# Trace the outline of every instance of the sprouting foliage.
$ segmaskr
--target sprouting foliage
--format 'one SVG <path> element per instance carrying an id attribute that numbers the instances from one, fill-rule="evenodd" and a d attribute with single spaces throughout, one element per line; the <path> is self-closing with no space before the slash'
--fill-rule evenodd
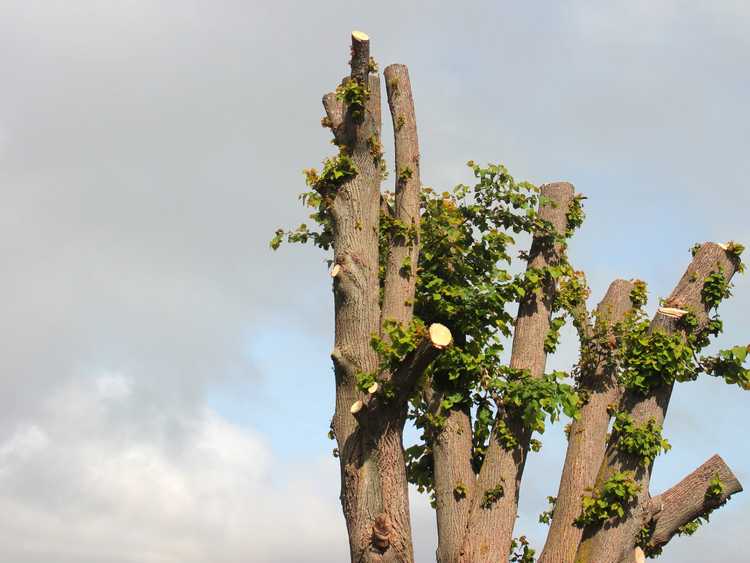
<path id="1" fill-rule="evenodd" d="M 716 502 L 721 496 L 724 490 L 724 486 L 718 474 L 715 474 L 711 479 L 708 486 L 706 491 L 705 496 L 706 501 L 711 502 Z"/>
<path id="2" fill-rule="evenodd" d="M 369 96 L 369 91 L 366 86 L 357 80 L 353 79 L 346 79 L 336 90 L 336 98 L 343 102 L 354 119 L 361 119 L 364 114 L 365 105 Z"/>
<path id="3" fill-rule="evenodd" d="M 498 484 L 492 488 L 487 490 L 483 493 L 482 500 L 480 504 L 481 508 L 485 509 L 489 509 L 502 497 L 504 493 L 504 489 L 502 484 Z"/>
<path id="4" fill-rule="evenodd" d="M 547 499 L 550 506 L 547 510 L 542 512 L 539 516 L 539 523 L 550 524 L 552 519 L 554 515 L 554 511 L 557 498 L 553 496 L 548 496 Z"/>
<path id="5" fill-rule="evenodd" d="M 710 375 L 723 378 L 727 384 L 735 384 L 746 390 L 750 390 L 750 369 L 744 367 L 744 364 L 747 359 L 750 352 L 750 345 L 746 346 L 736 346 L 725 350 L 721 350 L 714 356 L 701 358 L 701 366 L 704 371 Z"/>
<path id="6" fill-rule="evenodd" d="M 306 243 L 309 239 L 317 246 L 325 250 L 331 247 L 333 240 L 333 227 L 330 207 L 340 187 L 357 175 L 357 170 L 352 158 L 341 150 L 338 155 L 324 160 L 321 173 L 313 168 L 304 170 L 307 185 L 313 190 L 302 193 L 299 197 L 304 206 L 316 209 L 309 217 L 319 225 L 320 230 L 312 230 L 304 223 L 292 231 L 277 229 L 270 243 L 271 248 L 276 250 L 286 237 L 288 243 Z"/>
<path id="7" fill-rule="evenodd" d="M 509 563 L 534 563 L 535 550 L 531 548 L 528 539 L 523 535 L 513 539 L 511 543 L 511 551 L 509 557 Z"/>
<path id="8" fill-rule="evenodd" d="M 730 285 L 724 275 L 723 271 L 719 270 L 711 273 L 705 278 L 701 293 L 702 301 L 711 309 L 716 309 L 723 300 L 731 296 Z"/>
<path id="9" fill-rule="evenodd" d="M 640 486 L 635 482 L 633 472 L 616 472 L 602 486 L 600 490 L 596 491 L 590 496 L 584 496 L 582 500 L 582 513 L 574 522 L 577 527 L 584 527 L 590 525 L 601 524 L 614 517 L 622 518 L 628 505 L 637 498 Z"/>
<path id="10" fill-rule="evenodd" d="M 455 499 L 458 500 L 466 498 L 468 491 L 466 485 L 463 483 L 459 483 L 454 487 L 453 494 Z"/>
<path id="11" fill-rule="evenodd" d="M 580 400 L 573 386 L 560 382 L 567 374 L 563 372 L 554 372 L 538 378 L 531 377 L 527 372 L 505 368 L 503 372 L 504 377 L 494 378 L 489 383 L 489 388 L 507 413 L 515 414 L 529 430 L 536 431 L 542 433 L 545 429 L 545 421 L 548 416 L 552 423 L 559 419 L 562 413 L 573 418 L 577 418 Z"/>
<path id="12" fill-rule="evenodd" d="M 633 283 L 633 288 L 630 293 L 630 300 L 634 309 L 640 309 L 646 304 L 648 300 L 647 289 L 647 285 L 644 281 L 640 280 L 635 280 Z"/>
<path id="13" fill-rule="evenodd" d="M 653 418 L 642 424 L 638 425 L 627 412 L 618 412 L 615 416 L 613 431 L 617 433 L 617 447 L 619 451 L 638 457 L 643 467 L 648 467 L 659 453 L 668 451 L 671 447 L 668 441 L 662 437 L 662 428 Z"/>
<path id="14" fill-rule="evenodd" d="M 622 364 L 623 370 L 619 378 L 625 387 L 644 396 L 660 385 L 671 384 L 676 381 L 686 381 L 695 379 L 697 370 L 694 360 L 693 348 L 681 333 L 669 334 L 661 330 L 650 331 L 648 320 L 640 320 L 632 325 L 623 338 L 623 359 Z"/>

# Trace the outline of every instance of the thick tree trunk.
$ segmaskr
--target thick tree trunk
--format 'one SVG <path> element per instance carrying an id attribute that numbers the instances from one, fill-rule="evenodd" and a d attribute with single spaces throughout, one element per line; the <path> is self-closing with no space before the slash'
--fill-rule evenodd
<path id="1" fill-rule="evenodd" d="M 592 487 L 604 456 L 608 427 L 610 418 L 609 407 L 619 403 L 621 388 L 618 383 L 616 370 L 607 363 L 605 355 L 596 365 L 584 368 L 579 386 L 589 397 L 581 409 L 579 419 L 571 423 L 567 451 L 550 528 L 545 546 L 539 559 L 539 563 L 568 563 L 573 560 L 582 534 L 582 530 L 572 524 L 580 514 L 582 497 L 586 489 Z M 597 308 L 597 316 L 604 321 L 604 326 L 608 330 L 621 321 L 632 308 L 630 296 L 634 283 L 623 280 L 616 280 L 610 286 L 604 298 Z"/>
<path id="2" fill-rule="evenodd" d="M 653 463 L 644 468 L 635 456 L 618 450 L 618 433 L 613 433 L 609 440 L 604 461 L 597 476 L 596 489 L 615 473 L 634 470 L 636 482 L 640 488 L 637 499 L 628 508 L 624 517 L 599 525 L 586 526 L 583 538 L 576 555 L 575 563 L 615 563 L 632 560 L 637 533 L 647 521 L 643 513 L 650 499 L 649 484 Z M 679 331 L 678 320 L 669 309 L 678 309 L 695 313 L 702 328 L 708 322 L 708 307 L 702 300 L 701 294 L 705 278 L 713 272 L 721 272 L 728 282 L 736 272 L 737 264 L 722 246 L 714 243 L 706 243 L 699 248 L 693 260 L 665 304 L 666 308 L 660 308 L 651 324 L 651 331 L 660 330 L 670 334 Z M 653 419 L 657 425 L 663 425 L 674 384 L 665 384 L 656 388 L 654 392 L 645 398 L 635 393 L 625 392 L 620 410 L 627 410 L 637 425 L 644 424 Z"/>
<path id="3" fill-rule="evenodd" d="M 514 417 L 500 409 L 498 419 L 506 424 L 517 437 L 519 446 L 508 451 L 504 448 L 493 432 L 477 482 L 471 505 L 467 528 L 462 547 L 457 560 L 463 563 L 493 563 L 506 560 L 509 553 L 517 512 L 520 483 L 528 450 L 531 433 Z M 510 364 L 512 368 L 526 370 L 534 377 L 543 376 L 546 360 L 544 342 L 550 327 L 550 317 L 555 291 L 554 281 L 546 279 L 539 296 L 536 292 L 530 292 L 520 303 L 515 327 Z M 547 202 L 540 205 L 539 213 L 542 219 L 549 221 L 557 233 L 563 234 L 567 227 L 567 213 L 574 197 L 574 187 L 568 183 L 561 182 L 544 185 L 540 191 Z M 542 268 L 559 262 L 563 251 L 560 244 L 551 244 L 548 237 L 535 237 L 530 250 L 528 268 Z M 503 495 L 489 507 L 483 502 L 484 493 L 498 486 L 503 486 Z"/>

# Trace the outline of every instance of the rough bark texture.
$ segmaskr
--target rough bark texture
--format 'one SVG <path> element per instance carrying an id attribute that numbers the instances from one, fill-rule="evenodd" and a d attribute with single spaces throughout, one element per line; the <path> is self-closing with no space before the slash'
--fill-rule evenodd
<path id="1" fill-rule="evenodd" d="M 369 42 L 364 35 L 352 34 L 351 79 L 367 85 L 370 91 L 362 117 L 356 115 L 332 94 L 325 95 L 323 102 L 337 143 L 353 160 L 358 173 L 336 192 L 332 207 L 334 246 L 334 262 L 341 267 L 334 279 L 335 335 L 333 357 L 336 376 L 336 408 L 332 424 L 339 446 L 342 485 L 341 500 L 349 534 L 352 561 L 412 561 L 412 553 L 407 488 L 401 439 L 402 420 L 392 420 L 364 429 L 350 412 L 351 405 L 363 395 L 356 388 L 356 373 L 377 370 L 378 359 L 370 344 L 371 336 L 380 332 L 378 233 L 380 202 L 380 172 L 370 150 L 371 139 L 380 139 L 380 83 L 378 77 L 369 75 Z"/>
<path id="2" fill-rule="evenodd" d="M 539 559 L 539 563 L 570 563 L 574 558 L 583 531 L 573 525 L 573 520 L 579 516 L 581 508 L 581 498 L 585 490 L 593 486 L 604 455 L 610 415 L 608 407 L 619 402 L 622 388 L 618 385 L 616 369 L 606 363 L 606 357 L 602 357 L 598 363 L 582 373 L 579 388 L 589 393 L 589 399 L 581 408 L 579 419 L 572 422 L 569 433 L 568 446 L 550 528 L 545 546 Z M 635 284 L 624 280 L 616 280 L 611 285 L 597 309 L 597 315 L 608 329 L 622 320 L 633 307 L 629 296 Z"/>
<path id="3" fill-rule="evenodd" d="M 458 560 L 464 563 L 494 563 L 508 558 L 517 511 L 520 480 L 523 472 L 531 434 L 519 421 L 501 409 L 497 417 L 503 420 L 518 438 L 519 446 L 509 451 L 504 448 L 496 438 L 490 440 L 485 459 L 479 474 L 471 505 L 467 528 Z M 531 291 L 521 302 L 516 320 L 510 364 L 512 368 L 527 370 L 534 378 L 543 375 L 546 362 L 544 340 L 549 330 L 551 309 L 555 293 L 554 281 L 545 283 L 539 295 Z M 574 196 L 574 188 L 570 183 L 560 182 L 544 185 L 540 191 L 549 203 L 540 206 L 539 213 L 542 218 L 550 222 L 558 234 L 564 233 L 567 226 L 567 213 Z M 534 237 L 529 254 L 528 268 L 541 268 L 559 262 L 562 251 L 560 244 L 550 244 L 548 237 Z M 482 507 L 484 492 L 502 484 L 504 495 L 489 507 Z"/>
<path id="4" fill-rule="evenodd" d="M 651 499 L 650 503 L 650 510 L 653 515 L 654 529 L 650 544 L 656 548 L 660 548 L 667 544 L 677 532 L 679 528 L 700 516 L 704 516 L 711 511 L 724 503 L 730 496 L 744 490 L 736 477 L 720 456 L 714 455 L 694 471 L 670 489 Z M 723 488 L 721 494 L 714 498 L 705 496 L 710 480 L 716 476 L 720 478 Z"/>
<path id="5" fill-rule="evenodd" d="M 381 195 L 382 163 L 380 81 L 372 72 L 369 39 L 363 32 L 352 32 L 350 75 L 343 80 L 341 92 L 349 96 L 347 104 L 334 92 L 324 95 L 325 125 L 330 126 L 342 156 L 351 158 L 357 173 L 341 185 L 316 185 L 330 214 L 334 253 L 332 269 L 335 315 L 334 363 L 336 386 L 336 406 L 332 424 L 340 455 L 342 504 L 353 563 L 413 563 L 407 479 L 402 437 L 409 399 L 421 375 L 452 338 L 447 328 L 434 323 L 419 345 L 396 366 L 382 372 L 370 337 L 383 334 L 386 320 L 406 324 L 412 320 L 419 251 L 420 158 L 413 98 L 407 68 L 398 64 L 385 69 L 387 95 L 394 127 L 396 172 L 394 201 Z M 638 459 L 617 449 L 617 434 L 606 439 L 612 403 L 629 413 L 637 425 L 652 419 L 660 426 L 664 421 L 673 385 L 662 384 L 645 397 L 620 390 L 614 369 L 603 352 L 594 362 L 582 364 L 579 385 L 589 396 L 578 421 L 573 423 L 549 537 L 540 563 L 630 563 L 643 560 L 643 550 L 635 547 L 636 533 L 645 526 L 653 530 L 647 550 L 663 547 L 685 524 L 721 505 L 742 487 L 722 459 L 716 455 L 669 490 L 651 499 L 648 489 L 652 466 L 642 467 Z M 439 563 L 493 563 L 507 561 L 517 514 L 520 483 L 532 434 L 515 413 L 499 404 L 495 425 L 505 424 L 519 445 L 505 450 L 493 431 L 479 476 L 472 469 L 472 423 L 469 409 L 452 409 L 445 413 L 445 425 L 430 431 L 429 442 L 433 455 Z M 708 321 L 708 312 L 700 297 L 706 275 L 719 270 L 729 281 L 739 264 L 724 246 L 708 243 L 700 247 L 688 269 L 649 327 L 669 334 L 681 330 L 677 317 L 686 309 L 696 314 L 700 327 Z M 553 279 L 545 277 L 541 288 L 520 300 L 509 366 L 541 378 L 546 362 L 545 344 L 556 287 Z M 599 488 L 613 473 L 632 469 L 641 492 L 622 518 L 580 530 L 571 525 L 581 510 L 581 498 L 588 488 Z M 599 326 L 591 327 L 585 304 L 572 313 L 584 343 L 601 328 L 606 332 L 629 312 L 632 282 L 614 281 L 598 308 Z M 539 214 L 561 235 L 567 229 L 567 214 L 574 197 L 573 185 L 561 182 L 543 186 Z M 532 240 L 528 268 L 539 269 L 560 263 L 565 248 L 551 237 L 539 235 Z M 393 226 L 385 256 L 380 257 L 379 232 L 381 216 Z M 378 381 L 364 393 L 357 388 L 357 374 L 376 373 Z M 427 385 L 425 399 L 433 413 L 439 412 L 442 397 Z M 713 477 L 719 476 L 724 487 L 718 496 L 705 494 Z M 484 493 L 502 485 L 502 496 L 487 504 Z M 381 258 L 385 258 L 385 276 L 380 277 Z M 364 109 L 358 103 L 366 85 Z"/>
<path id="6" fill-rule="evenodd" d="M 383 320 L 389 319 L 404 323 L 411 321 L 415 290 L 419 249 L 418 241 L 419 225 L 420 174 L 419 165 L 419 149 L 414 104 L 407 66 L 394 64 L 387 67 L 384 72 L 388 100 L 394 127 L 395 160 L 396 166 L 395 195 L 395 203 L 392 216 L 405 228 L 413 232 L 413 238 L 396 233 L 392 234 L 386 267 L 382 315 Z"/>
<path id="7" fill-rule="evenodd" d="M 433 436 L 433 447 L 435 494 L 438 535 L 437 563 L 447 563 L 456 561 L 461 548 L 467 525 L 471 500 L 475 492 L 475 475 L 471 466 L 472 448 L 472 431 L 469 413 L 462 410 L 452 409 L 445 415 L 446 419 L 444 426 Z"/>
<path id="8" fill-rule="evenodd" d="M 575 563 L 615 563 L 632 560 L 637 533 L 644 524 L 642 516 L 644 508 L 649 500 L 649 484 L 652 466 L 643 467 L 633 455 L 621 452 L 617 448 L 618 433 L 613 433 L 609 440 L 605 457 L 596 480 L 596 487 L 600 487 L 615 472 L 635 471 L 635 479 L 640 488 L 638 498 L 629 508 L 623 518 L 608 522 L 601 526 L 588 526 L 584 531 L 583 538 L 576 555 Z M 708 308 L 702 301 L 701 295 L 704 279 L 713 272 L 720 270 L 728 281 L 736 271 L 736 263 L 722 246 L 714 243 L 705 243 L 698 250 L 683 276 L 665 303 L 666 307 L 677 308 L 694 312 L 698 318 L 701 327 L 708 321 Z M 656 388 L 654 392 L 646 397 L 629 392 L 625 392 L 620 410 L 626 410 L 637 424 L 643 424 L 653 418 L 658 426 L 663 424 L 674 384 L 665 384 Z M 678 320 L 662 312 L 658 312 L 651 324 L 651 329 L 672 333 L 678 330 Z"/>

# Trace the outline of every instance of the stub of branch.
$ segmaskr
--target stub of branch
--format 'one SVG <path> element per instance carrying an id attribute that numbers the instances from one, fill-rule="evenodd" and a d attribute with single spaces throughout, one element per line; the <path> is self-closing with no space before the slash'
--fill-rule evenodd
<path id="1" fill-rule="evenodd" d="M 645 555 L 644 551 L 639 547 L 636 547 L 634 551 L 634 563 L 645 563 Z"/>
<path id="2" fill-rule="evenodd" d="M 658 314 L 661 314 L 671 318 L 679 319 L 688 313 L 688 311 L 683 309 L 668 307 L 660 307 L 657 311 Z"/>
<path id="3" fill-rule="evenodd" d="M 451 332 L 447 327 L 439 323 L 434 323 L 430 326 L 428 331 L 431 343 L 436 349 L 441 350 L 449 346 L 453 340 Z"/>
<path id="4" fill-rule="evenodd" d="M 335 136 L 338 130 L 341 126 L 343 122 L 344 108 L 342 101 L 338 99 L 335 93 L 331 92 L 324 95 L 322 101 L 325 112 L 331 127 L 331 129 Z"/>
<path id="5" fill-rule="evenodd" d="M 397 391 L 402 398 L 408 398 L 416 382 L 436 357 L 446 348 L 452 344 L 453 338 L 450 330 L 442 324 L 435 323 L 429 326 L 427 334 L 414 351 L 407 355 L 400 366 L 393 374 L 392 380 Z"/>
<path id="6" fill-rule="evenodd" d="M 352 42 L 351 53 L 352 54 L 350 63 L 351 67 L 351 78 L 357 80 L 366 85 L 368 81 L 370 51 L 369 36 L 363 32 L 354 30 L 351 35 Z"/>
<path id="7" fill-rule="evenodd" d="M 336 263 L 337 264 L 333 264 L 329 271 L 330 277 L 334 278 L 340 273 L 341 269 L 341 268 L 340 264 Z"/>
<path id="8" fill-rule="evenodd" d="M 650 544 L 656 548 L 664 546 L 677 532 L 679 528 L 700 516 L 704 516 L 721 505 L 734 494 L 743 491 L 741 483 L 720 456 L 714 455 L 694 471 L 668 490 L 650 500 L 651 504 L 658 512 L 654 518 L 655 524 Z M 714 496 L 707 495 L 710 480 L 717 478 L 721 481 L 722 489 L 721 494 Z"/>
<path id="9" fill-rule="evenodd" d="M 378 386 L 380 385 L 376 382 L 369 387 L 368 388 L 367 390 L 369 394 L 373 394 L 377 393 L 378 390 L 380 386 Z"/>

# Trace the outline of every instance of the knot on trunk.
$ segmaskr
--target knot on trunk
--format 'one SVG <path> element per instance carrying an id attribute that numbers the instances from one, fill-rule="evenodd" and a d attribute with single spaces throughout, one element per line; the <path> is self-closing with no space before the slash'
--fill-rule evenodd
<path id="1" fill-rule="evenodd" d="M 393 530 L 391 519 L 387 513 L 381 513 L 374 519 L 372 531 L 372 545 L 381 553 L 386 551 L 390 545 L 390 537 Z"/>

